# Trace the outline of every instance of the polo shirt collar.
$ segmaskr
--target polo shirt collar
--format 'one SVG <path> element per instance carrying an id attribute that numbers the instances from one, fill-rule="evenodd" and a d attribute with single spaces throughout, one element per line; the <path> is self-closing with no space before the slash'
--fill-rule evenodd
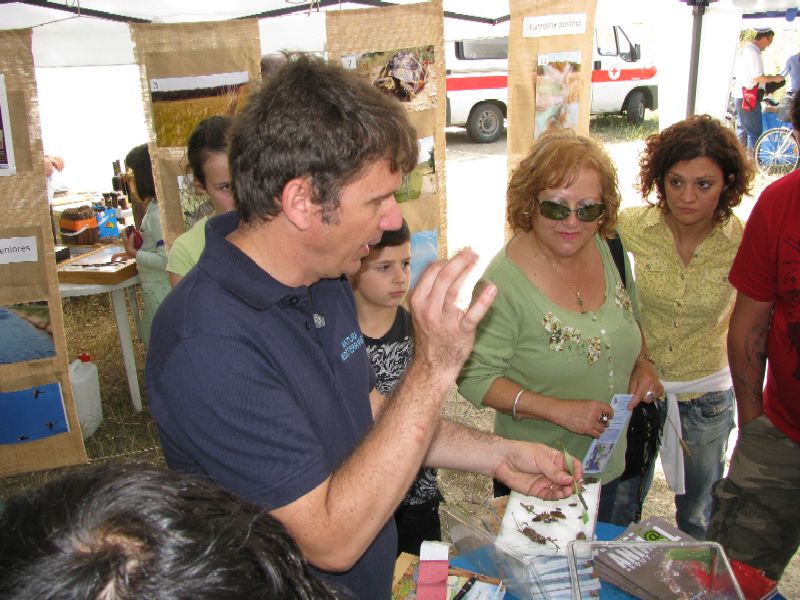
<path id="1" fill-rule="evenodd" d="M 646 210 L 643 219 L 643 228 L 658 227 L 668 228 L 665 221 L 665 216 L 657 206 L 653 205 L 649 210 Z M 724 225 L 715 227 L 712 231 L 711 236 L 718 230 L 729 240 L 733 239 L 733 220 L 737 218 L 733 213 Z"/>
<path id="2" fill-rule="evenodd" d="M 247 304 L 258 310 L 265 310 L 290 295 L 307 294 L 306 286 L 295 288 L 287 286 L 275 279 L 260 267 L 248 256 L 224 238 L 239 226 L 239 216 L 234 210 L 222 215 L 210 218 L 206 226 L 206 244 L 198 265 L 204 271 L 221 286 Z"/>

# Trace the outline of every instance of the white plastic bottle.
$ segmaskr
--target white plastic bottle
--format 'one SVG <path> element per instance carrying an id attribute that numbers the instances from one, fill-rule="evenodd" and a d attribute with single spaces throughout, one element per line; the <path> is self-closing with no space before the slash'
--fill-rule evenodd
<path id="1" fill-rule="evenodd" d="M 83 439 L 89 438 L 95 431 L 103 419 L 97 366 L 91 360 L 91 356 L 87 354 L 79 354 L 77 359 L 72 362 L 69 367 L 70 377 L 78 418 L 82 431 Z"/>

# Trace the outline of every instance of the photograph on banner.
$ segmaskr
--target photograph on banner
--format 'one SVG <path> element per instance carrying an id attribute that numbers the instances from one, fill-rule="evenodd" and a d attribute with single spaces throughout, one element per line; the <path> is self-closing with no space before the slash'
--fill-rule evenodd
<path id="1" fill-rule="evenodd" d="M 251 77 L 246 70 L 226 73 L 181 77 L 150 78 L 149 83 L 157 145 L 161 147 L 182 147 L 197 124 L 206 117 L 217 115 L 232 115 L 239 111 L 247 97 Z"/>
<path id="2" fill-rule="evenodd" d="M 0 176 L 6 176 L 16 174 L 16 165 L 14 157 L 13 144 L 7 94 L 6 90 L 4 74 L 0 73 Z"/>
<path id="3" fill-rule="evenodd" d="M 215 209 L 207 193 L 198 191 L 194 183 L 194 179 L 191 173 L 176 176 L 177 184 L 180 195 L 181 210 L 185 227 L 187 231 L 193 227 L 196 223 L 205 217 L 213 216 Z"/>
<path id="4" fill-rule="evenodd" d="M 577 129 L 580 111 L 580 80 L 581 56 L 579 51 L 564 51 L 538 55 L 535 82 L 536 103 L 534 126 L 534 139 L 538 139 L 547 129 L 564 128 Z"/>
<path id="5" fill-rule="evenodd" d="M 41 439 L 67 432 L 68 428 L 60 385 L 54 382 L 14 391 L 0 393 L 0 444 L 17 444 Z"/>
<path id="6" fill-rule="evenodd" d="M 410 111 L 429 109 L 436 105 L 437 89 L 434 66 L 435 62 L 435 54 L 433 45 L 405 48 L 380 52 L 367 52 L 342 56 L 342 63 L 345 68 L 356 70 L 360 74 L 366 77 L 372 84 L 383 92 L 403 102 Z"/>
<path id="7" fill-rule="evenodd" d="M 411 266 L 410 289 L 414 289 L 420 277 L 430 264 L 438 259 L 438 232 L 434 229 L 424 231 L 413 232 L 411 238 Z"/>
<path id="8" fill-rule="evenodd" d="M 0 363 L 5 365 L 34 360 L 50 358 L 56 354 L 49 309 L 47 301 L 38 301 L 6 305 L 0 305 L 0 337 L 3 341 L 0 345 Z"/>
<path id="9" fill-rule="evenodd" d="M 436 194 L 436 176 L 434 154 L 434 139 L 432 135 L 418 140 L 419 152 L 417 165 L 413 171 L 404 175 L 400 186 L 395 195 L 397 203 L 401 203 L 427 196 Z"/>

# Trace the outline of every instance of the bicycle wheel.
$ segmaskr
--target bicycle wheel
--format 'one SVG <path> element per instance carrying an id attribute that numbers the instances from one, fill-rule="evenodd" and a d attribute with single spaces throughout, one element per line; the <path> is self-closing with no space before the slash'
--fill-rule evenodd
<path id="1" fill-rule="evenodd" d="M 794 170 L 798 163 L 798 146 L 790 128 L 772 128 L 764 132 L 758 139 L 754 149 L 755 160 L 758 170 L 765 175 L 784 175 Z"/>

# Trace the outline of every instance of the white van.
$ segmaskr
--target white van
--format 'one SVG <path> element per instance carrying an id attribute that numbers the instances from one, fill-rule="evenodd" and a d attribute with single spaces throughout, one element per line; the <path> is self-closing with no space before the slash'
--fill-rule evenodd
<path id="1" fill-rule="evenodd" d="M 507 110 L 508 37 L 478 39 L 446 42 L 446 55 L 447 125 L 464 126 L 472 140 L 481 144 L 495 141 L 502 133 Z M 656 69 L 650 60 L 643 58 L 640 43 L 634 43 L 621 26 L 610 25 L 596 27 L 593 57 L 591 114 L 625 113 L 629 122 L 639 125 L 645 117 L 645 109 L 655 110 L 658 104 Z"/>

